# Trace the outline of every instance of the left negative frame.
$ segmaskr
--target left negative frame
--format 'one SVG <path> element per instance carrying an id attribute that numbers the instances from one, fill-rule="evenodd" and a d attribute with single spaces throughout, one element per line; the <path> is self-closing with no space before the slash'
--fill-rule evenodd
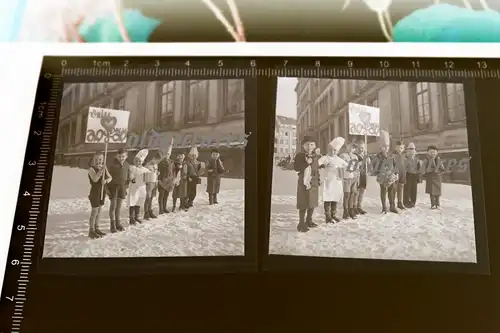
<path id="1" fill-rule="evenodd" d="M 257 190 L 256 161 L 257 79 L 235 75 L 221 77 L 218 71 L 192 70 L 187 60 L 169 57 L 149 59 L 141 56 L 140 64 L 131 69 L 135 58 L 115 57 L 97 59 L 90 57 L 44 57 L 30 131 L 36 135 L 43 133 L 43 139 L 29 136 L 21 189 L 35 186 L 40 195 L 35 246 L 37 272 L 44 274 L 93 275 L 176 273 L 210 273 L 255 271 L 257 267 L 257 208 L 255 199 Z M 43 181 L 36 181 L 34 164 L 42 165 L 43 143 L 49 144 Z M 20 201 L 15 220 L 20 221 L 26 213 L 26 207 Z M 201 69 L 209 67 L 201 58 L 196 61 Z"/>

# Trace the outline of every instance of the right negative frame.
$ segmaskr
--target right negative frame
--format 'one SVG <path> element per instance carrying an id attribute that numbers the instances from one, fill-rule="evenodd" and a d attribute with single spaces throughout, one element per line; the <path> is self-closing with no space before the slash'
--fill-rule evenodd
<path id="1" fill-rule="evenodd" d="M 488 274 L 489 268 L 475 89 L 473 81 L 451 82 L 408 81 L 355 79 L 307 78 L 279 77 L 277 85 L 270 214 L 269 255 L 266 259 L 265 269 L 376 269 L 417 269 Z"/>

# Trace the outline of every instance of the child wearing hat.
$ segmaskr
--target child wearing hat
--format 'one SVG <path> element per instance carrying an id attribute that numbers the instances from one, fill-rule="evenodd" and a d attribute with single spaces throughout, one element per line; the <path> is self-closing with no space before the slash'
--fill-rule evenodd
<path id="1" fill-rule="evenodd" d="M 382 213 L 387 213 L 386 199 L 389 199 L 389 211 L 393 213 L 399 213 L 395 205 L 396 187 L 395 183 L 396 183 L 399 177 L 395 159 L 389 151 L 390 149 L 390 137 L 388 131 L 380 130 L 380 152 L 375 157 L 373 161 L 373 174 L 380 186 L 380 196 L 382 207 Z"/>
<path id="2" fill-rule="evenodd" d="M 322 194 L 324 209 L 326 223 L 340 222 L 336 215 L 337 203 L 341 201 L 343 196 L 343 180 L 340 171 L 347 167 L 347 163 L 336 155 L 344 144 L 345 139 L 341 137 L 337 137 L 328 144 L 328 153 L 317 160 L 320 167 L 323 181 L 321 185 L 322 189 Z"/>
<path id="3" fill-rule="evenodd" d="M 149 173 L 149 170 L 143 166 L 144 161 L 149 153 L 148 149 L 141 149 L 134 158 L 133 162 L 134 164 L 130 166 L 130 183 L 128 199 L 129 209 L 129 224 L 134 225 L 137 223 L 142 223 L 142 221 L 139 216 L 140 216 L 141 206 L 144 206 L 147 197 L 146 180 L 145 175 Z"/>
<path id="4" fill-rule="evenodd" d="M 220 190 L 221 178 L 222 175 L 227 172 L 224 167 L 222 160 L 220 158 L 220 154 L 218 149 L 212 149 L 211 158 L 206 162 L 207 178 L 207 192 L 209 196 L 209 205 L 218 204 L 218 200 L 217 196 Z"/>
<path id="5" fill-rule="evenodd" d="M 307 232 L 309 229 L 317 226 L 312 220 L 314 209 L 318 206 L 319 196 L 319 170 L 318 157 L 315 153 L 316 143 L 313 137 L 309 136 L 305 136 L 302 141 L 302 152 L 297 153 L 294 160 L 294 170 L 298 172 L 297 195 L 297 199 L 296 206 L 299 211 L 299 222 L 297 228 L 298 232 Z"/>
<path id="6" fill-rule="evenodd" d="M 355 202 L 357 197 L 356 195 L 358 187 L 359 179 L 358 157 L 355 153 L 357 148 L 354 143 L 349 143 L 346 148 L 346 152 L 345 152 L 339 156 L 347 163 L 348 167 L 343 170 L 343 219 L 355 219 L 357 216 L 357 212 L 355 209 Z"/>
<path id="7" fill-rule="evenodd" d="M 435 146 L 429 146 L 427 149 L 428 155 L 425 161 L 425 165 L 424 176 L 426 183 L 425 189 L 427 194 L 429 194 L 431 203 L 431 209 L 440 209 L 440 200 L 442 184 L 441 176 L 445 169 L 441 159 L 438 155 L 438 148 Z"/>
<path id="8" fill-rule="evenodd" d="M 120 216 L 123 201 L 126 200 L 129 183 L 129 176 L 130 166 L 127 160 L 128 154 L 125 149 L 119 149 L 109 165 L 108 169 L 112 178 L 111 182 L 107 184 L 107 190 L 110 200 L 109 216 L 110 218 L 110 232 L 115 233 L 118 231 L 123 231 L 124 229 L 121 223 Z"/>
<path id="9" fill-rule="evenodd" d="M 89 220 L 89 228 L 88 237 L 92 239 L 99 238 L 106 234 L 99 229 L 100 213 L 105 200 L 105 193 L 103 193 L 103 187 L 110 182 L 112 178 L 104 164 L 104 154 L 99 152 L 93 156 L 90 167 L 88 170 L 88 176 L 90 184 L 90 192 L 88 197 L 91 205 L 91 212 Z"/>

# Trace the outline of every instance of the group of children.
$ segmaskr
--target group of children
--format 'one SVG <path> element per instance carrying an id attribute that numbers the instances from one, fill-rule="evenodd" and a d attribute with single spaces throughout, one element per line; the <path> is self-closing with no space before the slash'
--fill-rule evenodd
<path id="1" fill-rule="evenodd" d="M 125 200 L 129 208 L 129 225 L 135 225 L 146 220 L 158 218 L 152 209 L 153 200 L 157 197 L 159 209 L 158 216 L 175 211 L 176 209 L 186 211 L 193 206 L 197 193 L 197 187 L 201 182 L 201 177 L 206 171 L 207 181 L 207 191 L 209 198 L 209 205 L 218 204 L 217 195 L 219 193 L 221 176 L 226 172 L 217 148 L 212 150 L 210 159 L 206 163 L 198 161 L 198 151 L 196 147 L 192 147 L 188 154 L 181 153 L 177 154 L 175 160 L 170 159 L 172 150 L 171 146 L 166 150 L 160 150 L 155 153 L 143 148 L 134 156 L 132 165 L 127 162 L 128 152 L 123 149 L 118 150 L 111 162 L 106 167 L 104 154 L 100 152 L 94 154 L 88 173 L 90 184 L 90 192 L 88 197 L 91 205 L 91 211 L 88 236 L 92 239 L 99 238 L 105 235 L 99 224 L 101 211 L 107 194 L 110 201 L 109 215 L 110 219 L 110 232 L 115 233 L 124 230 L 120 215 Z M 172 195 L 172 210 L 168 209 L 167 205 L 170 194 Z M 144 211 L 141 220 L 141 206 Z"/>
<path id="2" fill-rule="evenodd" d="M 299 212 L 299 223 L 297 227 L 299 232 L 305 232 L 317 226 L 312 219 L 314 210 L 318 205 L 320 190 L 322 195 L 326 223 L 333 223 L 341 221 L 336 215 L 338 202 L 343 202 L 343 219 L 354 219 L 367 213 L 362 207 L 364 194 L 367 187 L 367 174 L 375 176 L 380 188 L 380 197 L 383 213 L 391 212 L 396 214 L 401 210 L 415 207 L 417 196 L 417 185 L 426 179 L 426 193 L 430 195 L 431 209 L 436 209 L 440 208 L 441 182 L 441 175 L 444 171 L 444 166 L 439 156 L 437 146 L 428 146 L 428 156 L 422 160 L 417 157 L 415 145 L 411 142 L 406 148 L 403 142 L 397 142 L 394 151 L 390 153 L 390 141 L 389 134 L 385 131 L 381 131 L 380 138 L 380 152 L 371 159 L 367 154 L 366 144 L 347 143 L 344 153 L 338 154 L 345 143 L 345 139 L 341 137 L 335 138 L 328 146 L 328 151 L 326 155 L 322 155 L 311 136 L 304 137 L 302 144 L 303 151 L 296 155 L 294 163 L 294 170 L 298 172 L 297 199 L 297 208 Z"/>

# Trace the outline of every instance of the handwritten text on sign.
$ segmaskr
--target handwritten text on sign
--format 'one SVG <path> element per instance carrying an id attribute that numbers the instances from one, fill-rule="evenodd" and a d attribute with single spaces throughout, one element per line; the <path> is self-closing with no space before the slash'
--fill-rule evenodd
<path id="1" fill-rule="evenodd" d="M 129 118 L 130 112 L 128 111 L 110 109 L 90 107 L 88 116 L 85 143 L 127 143 L 127 135 Z"/>
<path id="2" fill-rule="evenodd" d="M 376 136 L 380 136 L 380 109 L 375 107 L 351 103 L 349 103 L 349 135 L 359 135 Z"/>

